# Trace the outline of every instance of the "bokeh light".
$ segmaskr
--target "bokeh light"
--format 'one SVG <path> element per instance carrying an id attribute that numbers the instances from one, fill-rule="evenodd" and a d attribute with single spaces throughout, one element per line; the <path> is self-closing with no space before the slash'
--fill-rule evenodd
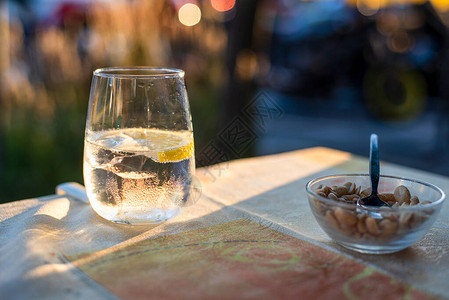
<path id="1" fill-rule="evenodd" d="M 411 49 L 414 45 L 414 40 L 407 32 L 403 31 L 399 31 L 394 34 L 391 37 L 388 42 L 388 48 L 392 51 L 398 53 L 403 53 Z"/>
<path id="2" fill-rule="evenodd" d="M 430 1 L 432 4 L 438 11 L 443 12 L 448 12 L 449 10 L 449 1 L 447 0 L 430 0 Z"/>
<path id="3" fill-rule="evenodd" d="M 231 0 L 108 1 L 104 0 L 28 0 L 0 1 L 0 178 L 0 203 L 53 193 L 55 185 L 65 181 L 82 182 L 82 144 L 92 71 L 98 67 L 116 65 L 147 65 L 180 67 L 189 75 L 192 113 L 195 117 L 195 141 L 199 150 L 216 138 L 220 120 L 225 120 L 240 109 L 234 98 L 243 103 L 251 100 L 251 93 L 260 88 L 297 98 L 328 99 L 337 108 L 363 107 L 381 121 L 411 121 L 422 112 L 445 106 L 449 89 L 444 83 L 449 63 L 445 38 L 449 29 L 449 0 L 267 0 L 263 1 Z M 448 125 L 444 122 L 438 134 L 447 147 Z M 372 88 L 365 94 L 366 84 Z M 56 5 L 38 5 L 42 2 Z M 213 163 L 209 161 L 199 166 Z"/>
<path id="4" fill-rule="evenodd" d="M 180 8 L 178 12 L 178 18 L 181 23 L 186 26 L 193 26 L 199 23 L 201 19 L 201 11 L 198 5 L 197 5 L 193 3 L 187 3 L 180 7 Z"/>
<path id="5" fill-rule="evenodd" d="M 377 13 L 381 7 L 381 1 L 379 0 L 357 0 L 357 8 L 361 14 L 367 16 L 371 16 Z"/>
<path id="6" fill-rule="evenodd" d="M 391 7 L 397 7 L 411 5 L 422 5 L 426 3 L 426 2 L 430 2 L 438 12 L 442 13 L 449 12 L 449 0 L 345 0 L 346 4 L 353 7 L 357 7 L 360 13 L 366 16 L 371 16 L 376 14 L 380 10 L 384 8 Z"/>
<path id="7" fill-rule="evenodd" d="M 249 81 L 250 80 L 254 77 L 258 68 L 258 65 L 256 53 L 250 50 L 246 49 L 239 52 L 236 58 L 236 70 L 237 75 L 240 79 Z"/>
<path id="8" fill-rule="evenodd" d="M 231 10 L 235 5 L 236 0 L 211 0 L 210 2 L 212 7 L 216 10 L 220 12 L 223 12 Z"/>

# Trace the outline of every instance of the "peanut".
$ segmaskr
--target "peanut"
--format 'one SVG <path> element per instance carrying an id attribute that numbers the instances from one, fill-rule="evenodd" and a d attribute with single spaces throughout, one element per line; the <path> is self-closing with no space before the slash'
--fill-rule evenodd
<path id="1" fill-rule="evenodd" d="M 318 192 L 317 193 L 317 194 L 323 197 L 327 197 L 327 196 L 324 192 L 320 191 Z"/>
<path id="2" fill-rule="evenodd" d="M 399 186 L 394 189 L 394 196 L 397 202 L 401 203 L 399 204 L 405 203 L 409 204 L 410 202 L 411 196 L 409 191 L 408 188 L 402 185 Z"/>
<path id="3" fill-rule="evenodd" d="M 361 196 L 363 197 L 366 197 L 370 195 L 371 193 L 371 188 L 369 187 L 365 189 L 361 192 Z"/>
<path id="4" fill-rule="evenodd" d="M 382 231 L 381 236 L 385 238 L 392 236 L 396 230 L 398 225 L 397 222 L 394 222 L 388 219 L 384 219 L 378 223 Z"/>
<path id="5" fill-rule="evenodd" d="M 365 220 L 365 224 L 367 229 L 369 233 L 376 236 L 380 234 L 379 227 L 378 229 L 377 223 L 375 219 L 371 217 L 369 217 Z"/>
<path id="6" fill-rule="evenodd" d="M 349 200 L 349 201 L 361 199 L 360 198 L 359 196 L 355 194 L 350 194 L 352 195 L 345 195 L 340 198 L 343 198 L 345 200 Z"/>
<path id="7" fill-rule="evenodd" d="M 348 193 L 348 189 L 344 186 L 337 186 L 334 188 L 332 188 L 333 194 L 334 192 L 337 197 L 340 197 L 347 194 Z"/>
<path id="8" fill-rule="evenodd" d="M 317 193 L 322 193 L 326 195 L 326 198 L 329 193 L 331 189 L 329 188 L 331 187 L 326 186 L 324 187 L 319 187 L 321 188 L 317 189 Z"/>
<path id="9" fill-rule="evenodd" d="M 356 189 L 356 185 L 352 182 L 346 182 L 343 186 L 347 188 L 347 194 L 350 195 L 355 193 Z"/>
<path id="10" fill-rule="evenodd" d="M 352 226 L 356 224 L 357 222 L 357 217 L 351 212 L 340 207 L 336 207 L 334 211 L 336 219 L 337 219 L 339 223 L 343 226 Z"/>
<path id="11" fill-rule="evenodd" d="M 390 193 L 382 193 L 378 194 L 378 197 L 382 200 L 389 203 L 390 204 L 391 202 L 391 205 L 395 203 L 396 201 L 395 196 L 394 198 L 394 194 Z"/>
<path id="12" fill-rule="evenodd" d="M 411 205 L 415 205 L 419 204 L 419 198 L 415 196 L 412 196 L 410 200 Z"/>
<path id="13" fill-rule="evenodd" d="M 330 193 L 329 193 L 327 197 L 332 200 L 336 200 L 334 201 L 338 200 L 338 198 L 336 194 L 332 192 Z"/>
<path id="14" fill-rule="evenodd" d="M 317 210 L 322 213 L 325 212 L 325 206 L 322 202 L 317 199 L 314 199 L 314 203 Z"/>
<path id="15" fill-rule="evenodd" d="M 325 214 L 325 218 L 326 222 L 332 226 L 332 227 L 336 228 L 340 227 L 338 225 L 338 223 L 332 211 L 331 210 L 327 210 Z"/>
<path id="16" fill-rule="evenodd" d="M 358 232 L 363 233 L 367 232 L 367 229 L 365 224 L 365 220 L 361 218 L 360 218 L 357 223 L 357 228 Z"/>
<path id="17" fill-rule="evenodd" d="M 332 208 L 315 197 L 314 203 L 317 210 L 324 218 L 325 222 L 330 226 L 340 231 L 344 235 L 359 239 L 363 239 L 366 241 L 375 242 L 381 239 L 387 239 L 395 236 L 399 237 L 411 228 L 418 226 L 428 219 L 428 215 L 433 213 L 434 209 L 430 209 L 420 212 L 416 212 L 392 210 L 386 210 L 381 212 L 381 218 L 373 217 L 366 213 L 357 215 L 356 211 L 339 207 Z M 337 202 L 356 204 L 357 199 L 371 195 L 371 188 L 363 188 L 352 182 L 346 182 L 341 186 L 335 185 L 331 187 L 320 185 L 315 189 L 317 194 Z M 391 192 L 387 193 L 380 193 L 379 198 L 390 204 L 392 208 L 397 208 L 415 205 L 425 205 L 431 203 L 430 201 L 420 201 L 418 197 L 411 195 L 410 191 L 407 187 L 400 185 Z"/>
<path id="18" fill-rule="evenodd" d="M 414 213 L 408 212 L 402 212 L 400 215 L 399 219 L 399 223 L 401 227 L 406 228 L 408 228 L 410 223 L 412 222 L 413 214 Z"/>

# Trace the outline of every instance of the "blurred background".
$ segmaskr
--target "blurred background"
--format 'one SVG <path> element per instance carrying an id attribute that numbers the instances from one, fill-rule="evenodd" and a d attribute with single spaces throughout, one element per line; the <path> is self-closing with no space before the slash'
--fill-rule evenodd
<path id="1" fill-rule="evenodd" d="M 2 0 L 0 4 L 0 203 L 54 193 L 56 184 L 68 181 L 82 182 L 83 137 L 92 72 L 97 68 L 109 66 L 148 66 L 181 68 L 185 70 L 194 125 L 197 166 L 205 166 L 230 159 L 281 152 L 315 146 L 326 146 L 364 156 L 369 156 L 369 133 L 376 132 L 379 136 L 380 156 L 382 160 L 448 176 L 449 172 L 449 38 L 449 0 L 126 0 Z"/>

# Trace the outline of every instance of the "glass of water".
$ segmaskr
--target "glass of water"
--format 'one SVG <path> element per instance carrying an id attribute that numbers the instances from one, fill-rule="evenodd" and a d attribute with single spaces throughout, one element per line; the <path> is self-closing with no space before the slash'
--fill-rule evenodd
<path id="1" fill-rule="evenodd" d="M 189 196 L 195 169 L 193 131 L 188 99 L 183 70 L 139 67 L 128 68 L 105 68 L 94 71 L 91 88 L 85 135 L 84 158 L 84 181 L 88 198 L 93 209 L 102 217 L 113 222 L 140 225 L 159 223 L 172 218 L 180 213 Z"/>

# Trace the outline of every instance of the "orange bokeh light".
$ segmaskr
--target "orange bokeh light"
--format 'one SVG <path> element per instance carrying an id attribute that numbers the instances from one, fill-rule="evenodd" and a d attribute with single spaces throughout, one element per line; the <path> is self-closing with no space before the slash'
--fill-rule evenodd
<path id="1" fill-rule="evenodd" d="M 210 0 L 211 4 L 214 9 L 220 12 L 223 12 L 231 10 L 235 5 L 236 0 Z"/>
<path id="2" fill-rule="evenodd" d="M 449 1 L 445 0 L 430 0 L 430 1 L 435 8 L 440 12 L 444 13 L 449 11 Z"/>

